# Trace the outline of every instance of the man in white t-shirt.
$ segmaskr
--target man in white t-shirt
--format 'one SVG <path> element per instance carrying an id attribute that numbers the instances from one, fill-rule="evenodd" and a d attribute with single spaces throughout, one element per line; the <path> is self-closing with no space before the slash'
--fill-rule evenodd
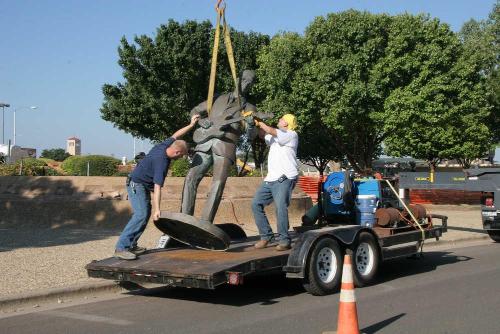
<path id="1" fill-rule="evenodd" d="M 274 235 L 264 210 L 264 207 L 270 204 L 274 201 L 276 209 L 277 224 L 279 237 L 276 249 L 280 251 L 286 250 L 291 248 L 291 240 L 288 231 L 289 227 L 288 214 L 288 207 L 290 203 L 292 192 L 295 186 L 298 174 L 298 169 L 296 156 L 298 144 L 298 135 L 294 130 L 297 124 L 295 116 L 290 114 L 286 114 L 279 120 L 277 128 L 270 127 L 261 121 L 256 121 L 256 125 L 261 128 L 259 130 L 259 135 L 265 139 L 266 144 L 270 146 L 268 158 L 268 174 L 254 196 L 252 204 L 252 209 L 261 240 L 255 244 L 255 249 L 265 248 L 272 239 Z"/>

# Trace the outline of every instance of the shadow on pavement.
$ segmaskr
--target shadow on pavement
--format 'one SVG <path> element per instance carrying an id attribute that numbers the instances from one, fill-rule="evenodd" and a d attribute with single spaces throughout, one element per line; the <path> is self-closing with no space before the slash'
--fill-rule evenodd
<path id="1" fill-rule="evenodd" d="M 198 289 L 176 288 L 162 287 L 143 290 L 132 291 L 128 294 L 139 296 L 144 296 L 160 298 L 167 298 L 191 301 L 210 304 L 218 304 L 234 306 L 244 306 L 254 304 L 258 304 L 264 306 L 279 303 L 276 299 L 305 293 L 300 280 L 286 279 L 283 273 L 275 273 L 262 276 L 246 278 L 243 286 L 234 286 L 224 285 L 213 290 Z"/>
<path id="2" fill-rule="evenodd" d="M 130 212 L 128 203 L 126 199 L 125 185 L 121 186 L 121 180 L 115 180 L 117 191 L 106 191 L 102 189 L 109 189 L 95 181 L 91 184 L 84 183 L 86 178 L 50 177 L 2 176 L 0 184 L 0 253 L 20 248 L 33 247 L 45 247 L 81 243 L 94 240 L 98 240 L 117 235 L 129 219 Z M 81 182 L 80 188 L 75 186 L 74 182 Z"/>
<path id="3" fill-rule="evenodd" d="M 363 333 L 370 334 L 376 333 L 397 320 L 406 315 L 406 313 L 402 313 L 400 314 L 392 317 L 367 327 L 366 327 L 360 331 Z"/>
<path id="4" fill-rule="evenodd" d="M 64 245 L 76 244 L 96 240 L 106 239 L 110 237 L 119 235 L 122 229 L 106 229 L 94 230 L 69 228 L 65 227 L 56 229 L 32 228 L 28 230 L 6 229 L 0 229 L 0 253 L 22 248 L 29 248 L 50 247 Z"/>
<path id="5" fill-rule="evenodd" d="M 375 284 L 395 280 L 399 278 L 427 272 L 434 271 L 437 267 L 456 263 L 473 259 L 473 258 L 466 256 L 455 255 L 451 252 L 430 251 L 426 251 L 421 258 L 421 255 L 415 257 L 405 258 L 401 258 L 387 261 L 382 264 L 379 271 L 379 278 Z"/>

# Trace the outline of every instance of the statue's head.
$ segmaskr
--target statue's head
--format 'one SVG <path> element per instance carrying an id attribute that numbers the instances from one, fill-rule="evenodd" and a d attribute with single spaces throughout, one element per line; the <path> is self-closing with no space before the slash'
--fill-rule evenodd
<path id="1" fill-rule="evenodd" d="M 244 70 L 241 75 L 240 78 L 240 92 L 242 95 L 246 95 L 250 90 L 255 80 L 255 71 L 251 70 Z"/>

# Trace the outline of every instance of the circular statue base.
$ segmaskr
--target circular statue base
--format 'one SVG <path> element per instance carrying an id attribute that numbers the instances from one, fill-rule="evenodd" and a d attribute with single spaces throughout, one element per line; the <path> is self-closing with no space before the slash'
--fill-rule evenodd
<path id="1" fill-rule="evenodd" d="M 211 250 L 226 250 L 230 244 L 230 238 L 224 231 L 213 224 L 209 222 L 201 220 L 189 215 L 181 213 L 161 212 L 160 219 L 153 222 L 158 229 L 172 238 L 183 243 L 199 248 Z"/>

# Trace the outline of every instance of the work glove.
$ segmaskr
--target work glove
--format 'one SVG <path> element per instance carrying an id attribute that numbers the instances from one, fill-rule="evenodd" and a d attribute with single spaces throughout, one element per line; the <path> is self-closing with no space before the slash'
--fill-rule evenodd
<path id="1" fill-rule="evenodd" d="M 254 117 L 250 115 L 251 116 L 246 116 L 244 119 L 245 123 L 246 121 L 247 126 L 252 127 L 256 126 L 255 125 Z"/>

